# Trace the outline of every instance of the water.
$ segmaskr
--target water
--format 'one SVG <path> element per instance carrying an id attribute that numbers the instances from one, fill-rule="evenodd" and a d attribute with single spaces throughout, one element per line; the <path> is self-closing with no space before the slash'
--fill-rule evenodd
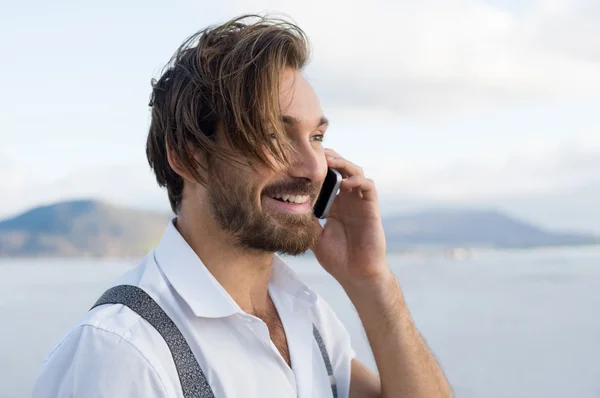
<path id="1" fill-rule="evenodd" d="M 419 329 L 441 363 L 459 398 L 527 398 L 600 397 L 600 248 L 476 253 L 471 259 L 459 260 L 434 255 L 420 258 L 390 256 L 389 261 L 402 286 L 410 309 Z M 1 398 L 23 398 L 29 396 L 40 362 L 58 340 L 96 300 L 109 282 L 135 264 L 126 261 L 41 259 L 37 260 L 0 260 L 0 394 Z M 375 366 L 363 331 L 351 304 L 334 280 L 311 258 L 288 259 L 310 285 L 327 299 L 350 331 L 358 357 L 370 367 Z"/>

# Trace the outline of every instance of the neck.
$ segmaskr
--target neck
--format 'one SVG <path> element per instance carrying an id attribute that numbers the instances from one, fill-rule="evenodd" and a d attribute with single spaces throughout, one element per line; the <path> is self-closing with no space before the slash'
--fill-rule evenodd
<path id="1" fill-rule="evenodd" d="M 182 236 L 198 256 L 209 271 L 240 307 L 243 311 L 254 315 L 265 312 L 269 307 L 268 287 L 272 271 L 273 253 L 268 253 L 243 249 L 236 245 L 232 237 L 219 228 L 212 216 L 205 211 L 192 211 L 188 208 L 182 208 L 177 218 L 175 226 Z"/>

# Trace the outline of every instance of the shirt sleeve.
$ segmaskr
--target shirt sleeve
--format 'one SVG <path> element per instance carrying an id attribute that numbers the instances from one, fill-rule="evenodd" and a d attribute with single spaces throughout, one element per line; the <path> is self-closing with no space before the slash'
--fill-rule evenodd
<path id="1" fill-rule="evenodd" d="M 320 296 L 318 296 L 317 310 L 316 314 L 315 325 L 321 334 L 331 362 L 338 389 L 338 397 L 348 397 L 349 393 L 351 372 L 351 361 L 356 357 L 356 353 L 352 346 L 350 336 L 345 326 L 327 302 Z"/>
<path id="2" fill-rule="evenodd" d="M 143 354 L 133 345 L 122 337 L 112 332 L 89 325 L 82 325 L 73 330 L 54 350 L 43 363 L 34 386 L 32 398 L 65 398 L 69 397 L 86 398 L 112 398 L 116 397 L 149 398 L 166 398 L 168 395 L 165 387 L 157 372 Z"/>

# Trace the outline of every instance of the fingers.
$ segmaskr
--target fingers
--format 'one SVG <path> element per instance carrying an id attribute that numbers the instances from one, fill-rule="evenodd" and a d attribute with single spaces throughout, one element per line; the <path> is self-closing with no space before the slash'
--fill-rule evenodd
<path id="1" fill-rule="evenodd" d="M 371 180 L 363 176 L 356 175 L 348 178 L 343 179 L 341 184 L 340 189 L 348 192 L 356 192 L 360 193 L 363 199 L 373 201 L 377 200 L 377 195 L 374 181 Z"/>
<path id="2" fill-rule="evenodd" d="M 356 192 L 358 196 L 367 200 L 377 200 L 377 195 L 375 185 L 373 181 L 365 177 L 363 169 L 355 164 L 345 159 L 332 149 L 325 149 L 325 153 L 327 157 L 328 165 L 341 173 L 344 179 L 343 180 L 340 188 L 347 192 Z"/>
<path id="3" fill-rule="evenodd" d="M 343 177 L 364 176 L 364 172 L 362 168 L 340 156 L 339 154 L 334 151 L 330 149 L 326 149 L 325 151 L 326 157 L 327 155 L 328 166 L 333 168 L 337 170 L 341 173 Z"/>

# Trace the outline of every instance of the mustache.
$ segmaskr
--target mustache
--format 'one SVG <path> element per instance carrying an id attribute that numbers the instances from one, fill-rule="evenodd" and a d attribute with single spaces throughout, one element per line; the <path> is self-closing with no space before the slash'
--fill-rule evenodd
<path id="1" fill-rule="evenodd" d="M 318 194 L 320 190 L 320 186 L 312 182 L 304 180 L 299 179 L 282 182 L 280 182 L 268 186 L 263 189 L 263 195 L 273 196 L 278 193 L 285 192 L 291 192 L 295 194 L 302 195 L 308 195 L 314 198 Z"/>

